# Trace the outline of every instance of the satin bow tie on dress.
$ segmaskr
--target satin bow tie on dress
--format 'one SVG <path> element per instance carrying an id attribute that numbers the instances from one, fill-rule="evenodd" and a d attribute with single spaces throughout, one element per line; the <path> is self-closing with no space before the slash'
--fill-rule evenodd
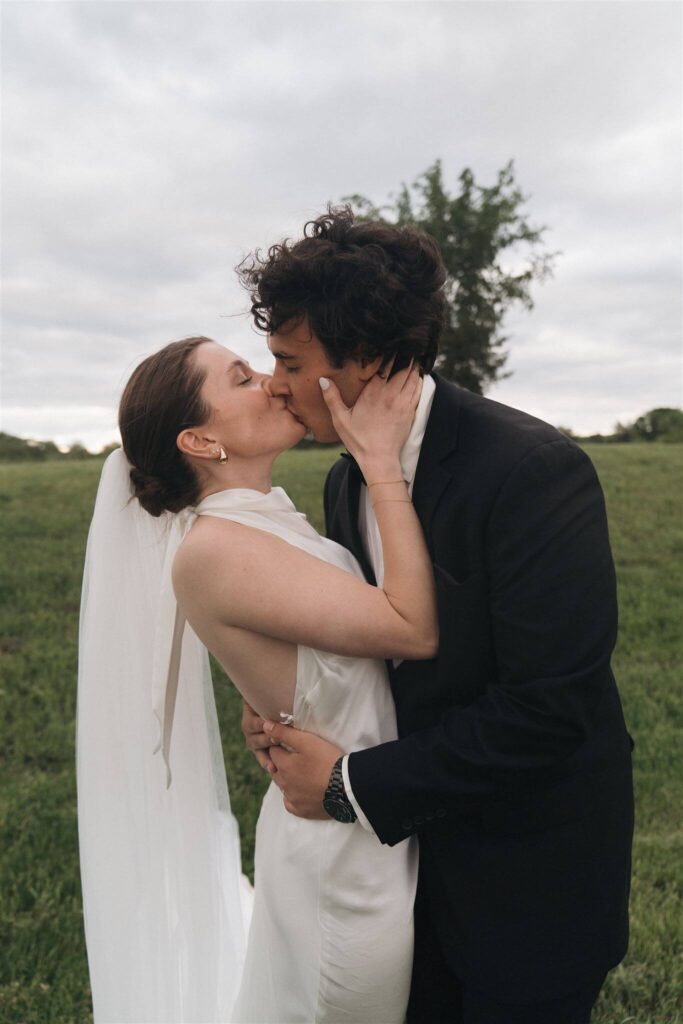
<path id="1" fill-rule="evenodd" d="M 159 611 L 155 632 L 152 678 L 152 698 L 153 710 L 159 724 L 159 741 L 153 752 L 157 753 L 161 749 L 166 769 L 168 789 L 172 780 L 169 761 L 170 740 L 177 693 L 185 618 L 177 603 L 172 582 L 172 567 L 175 556 L 185 536 L 197 517 L 197 513 L 190 507 L 169 516 L 168 526 L 169 532 L 163 567 Z"/>

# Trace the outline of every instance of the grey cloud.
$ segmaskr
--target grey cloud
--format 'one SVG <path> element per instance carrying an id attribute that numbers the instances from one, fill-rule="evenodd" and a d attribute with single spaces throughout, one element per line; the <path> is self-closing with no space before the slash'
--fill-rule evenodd
<path id="1" fill-rule="evenodd" d="M 680 331 L 680 9 L 669 3 L 103 3 L 5 4 L 3 46 L 4 428 L 20 431 L 40 433 L 53 415 L 55 437 L 77 429 L 79 401 L 90 408 L 82 431 L 114 430 L 114 407 L 123 381 L 138 358 L 174 337 L 203 332 L 242 351 L 262 369 L 269 365 L 264 340 L 251 329 L 232 268 L 248 250 L 296 233 L 328 201 L 358 190 L 380 202 L 441 155 L 450 188 L 465 164 L 485 183 L 513 156 L 533 223 L 548 224 L 547 246 L 562 250 L 554 280 L 537 289 L 535 311 L 513 313 L 506 326 L 515 376 L 494 388 L 495 397 L 529 408 L 542 405 L 546 418 L 586 429 L 608 429 L 617 417 L 677 399 L 675 364 Z M 112 409 L 109 429 L 91 410 Z"/>

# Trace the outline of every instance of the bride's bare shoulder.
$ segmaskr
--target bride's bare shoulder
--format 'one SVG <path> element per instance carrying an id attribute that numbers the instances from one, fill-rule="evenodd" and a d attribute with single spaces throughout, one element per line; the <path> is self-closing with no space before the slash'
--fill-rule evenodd
<path id="1" fill-rule="evenodd" d="M 227 519 L 206 515 L 198 518 L 183 540 L 175 556 L 172 571 L 173 583 L 176 590 L 191 587 L 197 582 L 202 586 L 209 586 L 212 578 L 225 576 L 225 569 L 235 570 L 259 562 L 259 556 L 265 556 L 276 545 L 283 543 L 280 539 L 260 530 Z"/>

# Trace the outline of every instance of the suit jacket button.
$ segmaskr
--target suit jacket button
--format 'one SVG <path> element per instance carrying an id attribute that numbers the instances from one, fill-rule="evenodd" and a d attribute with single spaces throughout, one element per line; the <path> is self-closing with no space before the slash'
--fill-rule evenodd
<path id="1" fill-rule="evenodd" d="M 436 816 L 439 817 L 445 817 L 447 813 L 445 809 L 441 808 L 440 808 L 436 810 Z"/>
<path id="2" fill-rule="evenodd" d="M 416 816 L 414 820 L 415 826 L 419 826 L 425 823 L 425 818 L 421 816 Z"/>
<path id="3" fill-rule="evenodd" d="M 410 830 L 413 826 L 413 821 L 410 819 L 404 819 L 401 823 L 402 828 L 405 830 Z"/>

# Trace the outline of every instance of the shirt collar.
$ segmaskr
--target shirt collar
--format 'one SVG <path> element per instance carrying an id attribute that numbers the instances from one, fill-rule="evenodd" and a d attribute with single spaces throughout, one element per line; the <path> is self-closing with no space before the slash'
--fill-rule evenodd
<path id="1" fill-rule="evenodd" d="M 422 380 L 422 389 L 411 430 L 399 456 L 402 473 L 405 480 L 410 484 L 414 481 L 421 448 L 430 414 L 436 388 L 434 380 L 430 375 L 425 375 Z"/>

